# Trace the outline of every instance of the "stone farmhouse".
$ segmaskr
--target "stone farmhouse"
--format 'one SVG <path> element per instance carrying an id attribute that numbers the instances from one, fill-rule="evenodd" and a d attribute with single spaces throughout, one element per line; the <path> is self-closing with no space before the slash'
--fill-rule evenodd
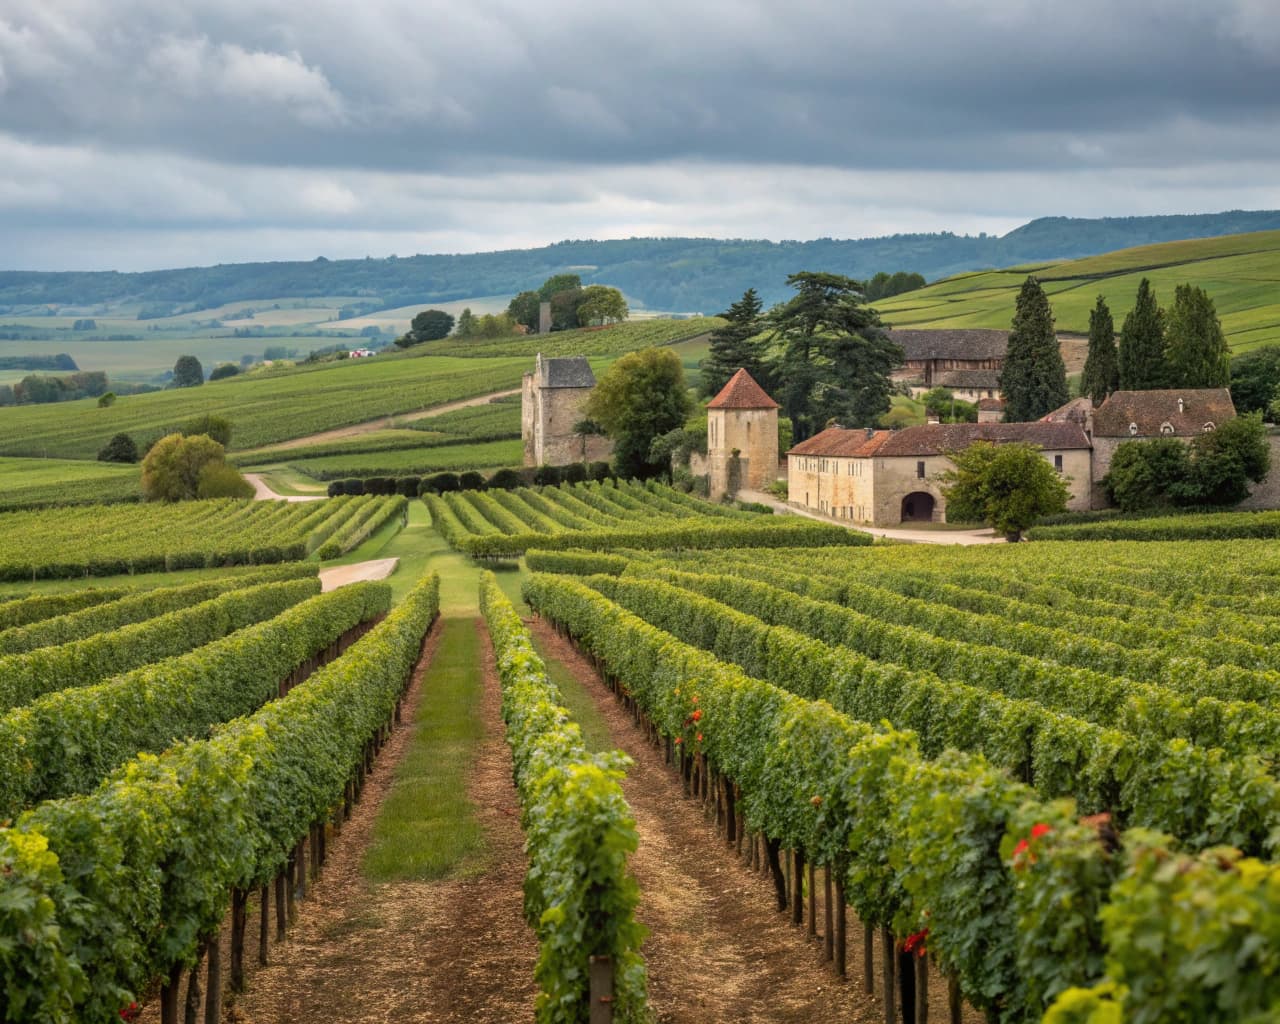
<path id="1" fill-rule="evenodd" d="M 553 465 L 559 466 L 577 462 L 607 460 L 612 452 L 612 443 L 606 436 L 577 434 L 575 427 L 584 419 L 583 406 L 597 382 L 586 357 L 545 358 L 539 352 L 533 372 L 524 374 L 522 382 L 522 420 L 523 462 L 525 466 Z"/>
<path id="2" fill-rule="evenodd" d="M 998 443 L 1018 441 L 1040 445 L 1044 456 L 1065 479 L 1071 492 L 1068 508 L 1086 511 L 1091 503 L 1090 444 L 1081 426 L 1070 422 L 930 424 L 893 431 L 830 427 L 787 451 L 788 491 L 790 503 L 842 519 L 879 526 L 916 522 L 945 521 L 945 500 L 937 480 L 942 472 L 955 468 L 947 454 L 979 441 Z"/>
<path id="3" fill-rule="evenodd" d="M 1187 441 L 1236 416 L 1228 389 L 1116 392 L 1095 409 L 1088 398 L 1076 399 L 1038 421 L 1029 423 L 928 424 L 895 431 L 831 427 L 792 448 L 786 455 L 790 502 L 838 518 L 879 526 L 925 521 L 945 522 L 945 501 L 936 479 L 954 466 L 947 454 L 977 441 L 1004 443 L 1019 441 L 1041 446 L 1043 456 L 1063 476 L 1071 494 L 1067 507 L 1074 512 L 1107 507 L 1103 481 L 1117 445 L 1130 440 L 1171 436 Z M 1241 508 L 1280 508 L 1280 437 L 1270 437 L 1275 472 L 1255 487 Z"/>
<path id="4" fill-rule="evenodd" d="M 910 383 L 916 393 L 939 387 L 949 388 L 958 399 L 973 402 L 986 398 L 1000 398 L 999 377 L 1007 349 L 1008 331 L 979 329 L 933 330 L 894 329 L 888 332 L 890 339 L 904 349 L 905 363 L 893 375 L 895 380 Z"/>

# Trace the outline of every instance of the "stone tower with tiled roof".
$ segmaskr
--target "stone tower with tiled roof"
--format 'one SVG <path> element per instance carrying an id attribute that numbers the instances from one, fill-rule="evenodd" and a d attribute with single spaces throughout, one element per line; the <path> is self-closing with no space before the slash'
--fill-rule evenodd
<path id="1" fill-rule="evenodd" d="M 714 500 L 742 489 L 761 490 L 776 479 L 778 474 L 778 405 L 744 369 L 739 369 L 708 405 L 708 474 L 709 496 Z"/>

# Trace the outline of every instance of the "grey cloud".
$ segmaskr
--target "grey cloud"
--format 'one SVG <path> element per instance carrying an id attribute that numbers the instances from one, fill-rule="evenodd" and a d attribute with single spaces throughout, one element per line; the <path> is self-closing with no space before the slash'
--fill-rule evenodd
<path id="1" fill-rule="evenodd" d="M 44 140 L 157 146 L 208 158 L 260 163 L 293 162 L 335 167 L 438 168 L 497 158 L 631 162 L 680 158 L 784 160 L 852 167 L 1047 167 L 1079 159 L 1069 147 L 1040 145 L 1041 132 L 1135 139 L 1129 159 L 1148 164 L 1211 156 L 1185 146 L 1179 123 L 1275 128 L 1280 101 L 1278 50 L 1258 41 L 1280 33 L 1266 0 L 1231 0 L 1223 4 L 1138 0 L 1120 5 L 1094 0 L 1065 5 L 1013 0 L 909 0 L 891 5 L 810 0 L 794 4 L 606 0 L 590 4 L 521 4 L 500 0 L 474 0 L 468 5 L 371 0 L 357 8 L 338 0 L 164 3 L 157 1 L 5 0 L 0 5 L 0 58 L 10 82 L 0 128 Z"/>

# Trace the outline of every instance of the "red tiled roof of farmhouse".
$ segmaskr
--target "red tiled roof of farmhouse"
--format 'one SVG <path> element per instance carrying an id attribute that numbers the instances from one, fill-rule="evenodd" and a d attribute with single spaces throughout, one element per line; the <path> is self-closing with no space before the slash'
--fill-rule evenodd
<path id="1" fill-rule="evenodd" d="M 1037 421 L 1020 423 L 981 423 L 935 424 L 909 427 L 895 432 L 875 452 L 878 457 L 941 455 L 964 448 L 977 441 L 996 443 L 1027 442 L 1049 450 L 1087 449 L 1092 446 L 1079 424 Z"/>
<path id="2" fill-rule="evenodd" d="M 1136 436 L 1154 436 L 1163 432 L 1162 427 L 1167 423 L 1175 436 L 1193 436 L 1202 433 L 1208 424 L 1218 425 L 1236 417 L 1236 412 L 1228 389 L 1179 389 L 1140 391 L 1118 391 L 1111 394 L 1093 413 L 1093 432 L 1096 437 L 1128 437 L 1135 434 L 1129 425 L 1136 424 Z"/>
<path id="3" fill-rule="evenodd" d="M 739 369 L 730 379 L 723 388 L 708 405 L 708 409 L 774 409 L 779 408 L 778 404 L 767 394 L 745 369 Z"/>
<path id="4" fill-rule="evenodd" d="M 831 457 L 867 457 L 873 455 L 894 432 L 886 430 L 850 429 L 833 425 L 788 450 L 787 455 Z"/>

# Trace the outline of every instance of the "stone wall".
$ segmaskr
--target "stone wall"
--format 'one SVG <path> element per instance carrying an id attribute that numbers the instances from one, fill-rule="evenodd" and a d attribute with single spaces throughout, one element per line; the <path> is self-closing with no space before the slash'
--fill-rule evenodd
<path id="1" fill-rule="evenodd" d="M 743 489 L 762 490 L 778 478 L 778 430 L 776 409 L 711 409 L 708 414 L 708 460 L 710 496 L 714 501 L 727 492 L 733 450 L 738 450 L 739 475 L 738 486 Z"/>
<path id="2" fill-rule="evenodd" d="M 576 462 L 607 461 L 612 453 L 612 442 L 606 437 L 596 435 L 580 436 L 573 429 L 584 417 L 583 408 L 592 388 L 541 388 L 536 386 L 534 375 L 526 373 L 522 389 L 522 438 L 524 442 L 524 465 L 529 466 L 548 465 L 561 466 Z"/>
<path id="3" fill-rule="evenodd" d="M 792 455 L 787 459 L 788 499 L 791 503 L 830 515 L 837 518 L 871 523 L 873 514 L 873 495 L 872 460 Z"/>

